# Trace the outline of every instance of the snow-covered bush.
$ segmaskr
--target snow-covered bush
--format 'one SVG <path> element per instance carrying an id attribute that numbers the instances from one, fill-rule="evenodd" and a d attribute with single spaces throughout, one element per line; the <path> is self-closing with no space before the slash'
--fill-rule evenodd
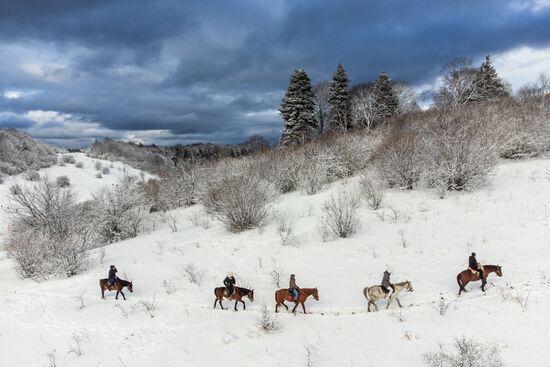
<path id="1" fill-rule="evenodd" d="M 77 168 L 82 168 L 84 167 L 83 162 L 79 162 L 81 161 L 77 162 L 76 161 L 75 166 Z"/>
<path id="2" fill-rule="evenodd" d="M 64 163 L 71 164 L 75 164 L 76 162 L 76 161 L 73 155 L 64 155 L 62 156 L 62 160 Z"/>
<path id="3" fill-rule="evenodd" d="M 218 182 L 212 183 L 210 187 L 204 196 L 203 203 L 208 213 L 224 223 L 229 230 L 233 232 L 238 232 L 258 227 L 267 215 L 269 204 L 273 201 L 275 194 L 275 190 L 270 183 L 255 176 L 240 175 L 221 178 Z"/>
<path id="4" fill-rule="evenodd" d="M 328 180 L 328 170 L 329 166 L 328 161 L 328 157 L 314 153 L 310 155 L 307 155 L 305 161 L 308 163 L 303 165 L 303 168 L 300 173 L 300 187 L 309 195 L 313 195 L 320 191 Z"/>
<path id="5" fill-rule="evenodd" d="M 360 192 L 363 199 L 371 209 L 376 210 L 380 207 L 383 200 L 384 194 L 383 188 L 378 178 L 371 174 L 363 173 L 360 177 Z"/>
<path id="6" fill-rule="evenodd" d="M 4 177 L 0 175 L 0 184 L 3 184 L 4 182 Z"/>
<path id="7" fill-rule="evenodd" d="M 24 176 L 28 181 L 39 181 L 40 179 L 40 175 L 37 171 L 33 170 L 30 170 L 26 172 Z"/>
<path id="8" fill-rule="evenodd" d="M 62 176 L 57 177 L 56 182 L 56 183 L 58 187 L 66 187 L 70 186 L 70 181 L 68 177 L 64 175 Z"/>
<path id="9" fill-rule="evenodd" d="M 454 352 L 445 350 L 441 346 L 439 351 L 425 354 L 424 359 L 430 367 L 503 367 L 504 364 L 501 358 L 501 353 L 498 347 L 492 344 L 484 344 L 472 339 L 463 337 L 455 339 Z"/>
<path id="10" fill-rule="evenodd" d="M 150 204 L 141 188 L 134 178 L 128 177 L 123 177 L 113 189 L 103 188 L 98 192 L 94 194 L 90 204 L 88 210 L 100 239 L 104 243 L 111 243 L 135 237 L 143 230 L 145 221 L 150 208 Z"/>
<path id="11" fill-rule="evenodd" d="M 33 139 L 28 135 L 11 128 L 6 129 L 0 129 L 0 173 L 10 175 L 14 175 L 25 171 L 31 169 L 35 170 L 51 166 L 57 163 L 57 154 L 54 148 L 38 141 Z"/>
<path id="12" fill-rule="evenodd" d="M 102 163 L 99 161 L 95 161 L 94 166 L 97 171 L 100 171 L 102 167 Z"/>
<path id="13" fill-rule="evenodd" d="M 158 192 L 155 198 L 155 205 L 161 210 L 175 209 L 181 207 L 187 207 L 196 204 L 202 197 L 205 193 L 209 176 L 209 169 L 206 165 L 195 162 L 187 162 L 181 161 L 178 166 L 167 171 L 161 181 L 157 182 L 158 186 Z"/>
<path id="14" fill-rule="evenodd" d="M 101 170 L 102 174 L 105 175 L 106 175 L 110 174 L 110 169 L 107 167 L 103 167 Z"/>
<path id="15" fill-rule="evenodd" d="M 102 177 L 102 173 L 100 172 L 96 172 L 95 177 L 101 179 Z"/>
<path id="16" fill-rule="evenodd" d="M 261 316 L 258 321 L 258 325 L 261 331 L 265 333 L 272 333 L 277 331 L 281 329 L 282 325 L 274 314 L 269 310 L 267 306 L 263 305 L 261 311 Z"/>
<path id="17" fill-rule="evenodd" d="M 20 275 L 24 277 L 34 277 L 60 273 L 70 276 L 78 274 L 84 267 L 87 256 L 87 252 L 91 245 L 90 229 L 82 218 L 81 209 L 72 190 L 59 188 L 54 182 L 45 179 L 34 185 L 24 186 L 18 186 L 10 192 L 10 199 L 14 204 L 11 208 L 13 230 L 9 234 L 6 246 L 7 251 L 17 262 Z"/>
<path id="18" fill-rule="evenodd" d="M 340 191 L 337 195 L 332 195 L 324 204 L 322 208 L 323 211 L 322 224 L 327 228 L 335 235 L 341 238 L 345 238 L 349 237 L 355 233 L 359 227 L 360 223 L 356 212 L 359 202 L 358 196 L 350 192 Z"/>

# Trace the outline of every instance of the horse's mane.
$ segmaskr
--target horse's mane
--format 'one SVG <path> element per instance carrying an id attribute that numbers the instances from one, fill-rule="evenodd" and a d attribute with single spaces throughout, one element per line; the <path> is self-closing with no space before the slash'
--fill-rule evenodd
<path id="1" fill-rule="evenodd" d="M 411 283 L 408 281 L 402 281 L 404 282 L 394 283 L 394 285 L 402 286 L 408 284 L 406 283 Z"/>
<path id="2" fill-rule="evenodd" d="M 129 281 L 118 278 L 118 279 L 121 284 L 121 285 L 126 286 L 130 284 L 131 282 Z"/>
<path id="3" fill-rule="evenodd" d="M 240 287 L 236 287 L 239 291 L 240 292 L 244 295 L 245 295 L 249 294 L 252 290 Z"/>

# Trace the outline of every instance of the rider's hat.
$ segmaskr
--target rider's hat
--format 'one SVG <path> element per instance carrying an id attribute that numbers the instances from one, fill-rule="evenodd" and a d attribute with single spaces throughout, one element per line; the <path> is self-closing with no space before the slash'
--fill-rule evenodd
<path id="1" fill-rule="evenodd" d="M 290 277 L 293 278 L 295 277 L 295 274 L 291 274 Z"/>
<path id="2" fill-rule="evenodd" d="M 112 269 L 116 267 L 114 265 L 110 265 L 111 270 Z"/>
<path id="3" fill-rule="evenodd" d="M 476 255 L 476 253 L 475 252 L 471 252 L 473 253 L 470 255 L 475 257 Z"/>

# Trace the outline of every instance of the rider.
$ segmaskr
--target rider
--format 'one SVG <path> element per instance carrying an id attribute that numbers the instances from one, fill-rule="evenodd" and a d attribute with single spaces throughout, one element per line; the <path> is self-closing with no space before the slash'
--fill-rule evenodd
<path id="1" fill-rule="evenodd" d="M 390 289 L 393 291 L 395 291 L 395 289 L 393 285 L 390 281 L 390 277 L 391 273 L 387 270 L 385 270 L 381 284 L 381 286 L 384 292 L 386 293 L 390 293 Z"/>
<path id="2" fill-rule="evenodd" d="M 480 265 L 477 261 L 475 252 L 472 252 L 470 256 L 469 257 L 469 268 L 470 268 L 474 271 L 479 273 L 480 280 L 484 281 L 484 276 L 483 271 Z"/>
<path id="3" fill-rule="evenodd" d="M 226 277 L 223 282 L 226 288 L 227 295 L 229 296 L 233 295 L 236 282 L 232 272 L 228 272 Z"/>
<path id="4" fill-rule="evenodd" d="M 291 273 L 289 283 L 289 287 L 288 292 L 293 295 L 294 299 L 297 300 L 298 298 L 299 292 L 299 288 L 296 283 L 295 276 L 296 275 L 292 274 Z"/>
<path id="5" fill-rule="evenodd" d="M 110 268 L 108 275 L 108 284 L 109 286 L 113 286 L 114 285 L 117 278 L 116 274 L 118 271 L 114 265 L 111 265 Z"/>

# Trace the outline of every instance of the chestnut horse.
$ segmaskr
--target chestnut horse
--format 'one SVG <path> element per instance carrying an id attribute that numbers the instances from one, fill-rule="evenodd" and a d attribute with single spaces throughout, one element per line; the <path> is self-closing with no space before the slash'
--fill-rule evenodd
<path id="1" fill-rule="evenodd" d="M 125 296 L 122 290 L 126 286 L 131 293 L 133 292 L 133 285 L 131 281 L 128 281 L 117 278 L 114 284 L 109 286 L 108 279 L 104 278 L 106 279 L 100 279 L 101 298 L 103 299 L 105 298 L 104 294 L 105 290 L 115 290 L 117 291 L 115 299 L 119 300 L 118 299 L 119 292 L 122 295 L 124 300 L 126 300 Z"/>
<path id="2" fill-rule="evenodd" d="M 295 313 L 298 304 L 301 304 L 303 309 L 304 314 L 307 314 L 304 303 L 309 296 L 313 296 L 317 301 L 319 300 L 318 289 L 316 288 L 300 288 L 299 291 L 298 299 L 294 300 L 289 293 L 287 289 L 278 289 L 275 293 L 276 306 L 275 311 L 277 314 L 279 305 L 283 305 L 288 312 L 288 306 L 283 302 L 287 301 L 296 303 L 291 313 Z"/>
<path id="3" fill-rule="evenodd" d="M 480 279 L 479 275 L 476 270 L 476 272 L 474 272 L 468 268 L 457 275 L 456 279 L 459 286 L 460 287 L 458 295 L 460 295 L 462 291 L 467 292 L 465 287 L 469 282 L 474 281 L 479 281 Z M 483 268 L 484 281 L 482 281 L 481 290 L 485 292 L 484 288 L 487 282 L 488 275 L 494 271 L 497 275 L 497 276 L 502 277 L 502 267 L 498 265 L 484 265 Z"/>
<path id="4" fill-rule="evenodd" d="M 235 287 L 234 295 L 227 296 L 225 292 L 226 288 L 224 287 L 218 287 L 214 289 L 216 299 L 213 308 L 216 308 L 218 301 L 220 306 L 223 310 L 224 308 L 222 304 L 223 297 L 229 300 L 235 300 L 234 310 L 237 311 L 237 305 L 240 301 L 243 305 L 243 310 L 246 310 L 246 306 L 244 301 L 241 299 L 245 296 L 248 297 L 251 302 L 255 301 L 254 300 L 254 290 L 250 290 L 245 288 Z"/>

